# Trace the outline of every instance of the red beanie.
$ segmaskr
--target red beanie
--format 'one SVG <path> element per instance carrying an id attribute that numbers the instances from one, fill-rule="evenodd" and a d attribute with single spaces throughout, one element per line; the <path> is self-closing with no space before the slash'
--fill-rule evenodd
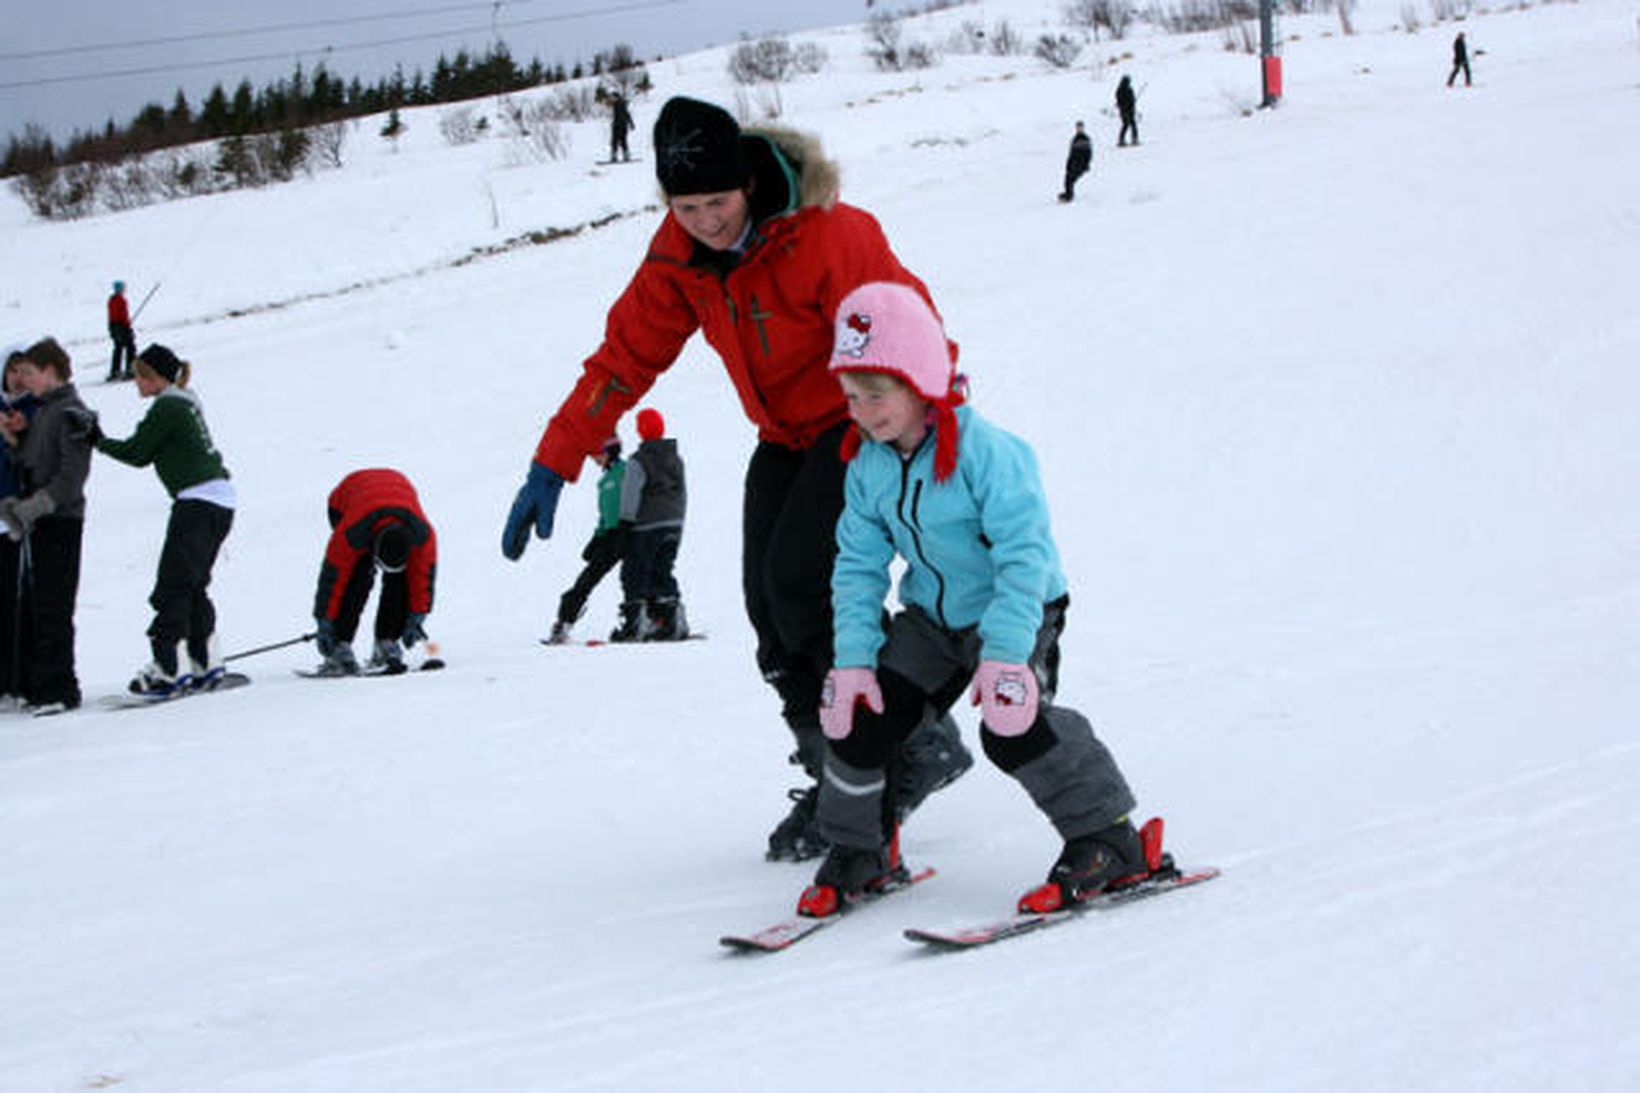
<path id="1" fill-rule="evenodd" d="M 645 441 L 661 439 L 665 434 L 665 424 L 663 416 L 657 411 L 651 408 L 647 408 L 640 411 L 637 416 L 637 428 L 640 438 Z"/>

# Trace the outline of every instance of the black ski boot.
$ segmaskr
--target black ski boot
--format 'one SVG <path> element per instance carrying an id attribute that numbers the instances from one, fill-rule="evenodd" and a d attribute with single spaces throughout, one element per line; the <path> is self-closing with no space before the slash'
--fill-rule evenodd
<path id="1" fill-rule="evenodd" d="M 800 896 L 797 913 L 810 917 L 825 917 L 839 913 L 846 904 L 853 902 L 869 891 L 905 878 L 906 871 L 899 858 L 896 838 L 885 847 L 865 848 L 834 845 L 817 871 L 813 882 Z"/>
<path id="2" fill-rule="evenodd" d="M 646 610 L 650 625 L 642 638 L 646 641 L 669 641 L 686 639 L 689 633 L 685 612 L 680 600 L 673 598 L 647 601 Z"/>
<path id="3" fill-rule="evenodd" d="M 643 641 L 650 625 L 644 601 L 623 602 L 620 608 L 621 616 L 621 623 L 611 634 L 609 640 L 616 643 Z"/>
<path id="4" fill-rule="evenodd" d="M 961 740 L 958 727 L 947 713 L 926 721 L 913 730 L 901 746 L 893 785 L 895 814 L 901 822 L 931 794 L 955 781 L 973 766 L 973 756 Z"/>
<path id="5" fill-rule="evenodd" d="M 826 852 L 829 844 L 819 831 L 817 821 L 818 783 L 805 789 L 795 788 L 788 792 L 788 796 L 794 803 L 789 813 L 769 835 L 766 861 L 803 861 L 815 858 Z"/>
<path id="6" fill-rule="evenodd" d="M 1068 840 L 1044 884 L 1020 897 L 1019 910 L 1025 913 L 1045 913 L 1062 909 L 1105 892 L 1143 879 L 1153 871 L 1139 835 L 1127 817 L 1108 827 L 1088 835 Z"/>

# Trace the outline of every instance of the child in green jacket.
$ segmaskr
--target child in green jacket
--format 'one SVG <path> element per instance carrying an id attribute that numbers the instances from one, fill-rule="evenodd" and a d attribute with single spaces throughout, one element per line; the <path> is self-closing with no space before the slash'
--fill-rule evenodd
<path id="1" fill-rule="evenodd" d="M 173 502 L 150 603 L 156 613 L 148 630 L 153 660 L 130 681 L 131 692 L 160 698 L 182 689 L 214 687 L 224 672 L 215 637 L 216 612 L 207 592 L 216 556 L 233 523 L 235 496 L 228 472 L 208 430 L 199 397 L 187 387 L 192 367 L 163 345 L 152 344 L 138 355 L 134 369 L 137 392 L 154 402 L 129 439 L 98 438 L 97 450 L 131 466 L 153 466 Z"/>

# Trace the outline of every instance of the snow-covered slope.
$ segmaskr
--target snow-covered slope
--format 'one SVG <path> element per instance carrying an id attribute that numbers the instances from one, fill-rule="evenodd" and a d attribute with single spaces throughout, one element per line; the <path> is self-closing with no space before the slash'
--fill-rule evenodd
<path id="1" fill-rule="evenodd" d="M 555 537 L 512 566 L 497 551 L 501 520 L 546 417 L 565 393 L 658 218 L 649 166 L 598 168 L 600 128 L 576 127 L 570 161 L 522 166 L 499 142 L 444 148 L 432 112 L 413 112 L 398 151 L 361 126 L 343 168 L 292 184 L 59 225 L 29 221 L 13 196 L 0 200 L 0 335 L 64 337 L 110 433 L 125 432 L 145 409 L 128 386 L 102 386 L 101 298 L 113 276 L 155 293 L 138 331 L 187 355 L 243 503 L 215 582 L 225 644 L 239 650 L 304 632 L 332 483 L 359 465 L 398 465 L 419 484 L 444 546 L 433 629 L 452 665 L 441 675 L 317 684 L 293 677 L 310 647 L 244 660 L 254 687 L 158 710 L 113 714 L 90 708 L 145 659 L 146 599 L 167 505 L 154 477 L 102 460 L 94 467 L 78 625 L 84 712 L 0 723 L 0 1090 L 1028 1089 L 1068 1083 L 1129 1090 L 1633 1089 L 1640 1080 L 1640 948 L 1632 934 L 1640 761 L 1640 457 L 1632 437 L 1640 395 L 1640 65 L 1632 7 L 1610 0 L 1477 13 L 1463 23 L 1476 56 L 1474 89 L 1444 88 L 1451 23 L 1408 35 L 1384 0 L 1358 9 L 1351 37 L 1332 18 L 1286 19 L 1286 102 L 1256 115 L 1256 62 L 1209 35 L 1100 43 L 1111 63 L 1054 73 L 1031 59 L 957 56 L 922 74 L 873 73 L 853 29 L 818 34 L 832 67 L 780 91 L 786 122 L 818 132 L 845 167 L 845 197 L 871 209 L 940 301 L 983 410 L 1039 447 L 1074 593 L 1061 694 L 1091 715 L 1182 859 L 1225 867 L 1211 885 L 965 957 L 914 953 L 898 931 L 991 914 L 1042 875 L 1058 845 L 1014 784 L 983 765 L 916 815 L 904 845 L 940 877 L 776 959 L 733 959 L 714 940 L 788 911 L 810 870 L 761 861 L 762 838 L 785 809 L 787 738 L 753 663 L 736 567 L 740 474 L 752 441 L 713 356 L 697 341 L 653 393 L 688 459 L 693 506 L 679 570 L 692 620 L 711 640 L 661 648 L 546 649 L 538 644 L 595 515 L 586 482 L 566 492 Z M 1058 5 L 990 0 L 907 24 L 907 34 L 940 43 L 963 18 L 1044 32 Z M 675 91 L 733 102 L 720 50 L 661 64 L 639 126 Z M 1052 201 L 1073 120 L 1097 134 L 1095 169 L 1070 207 Z M 1109 97 L 1123 71 L 1144 87 L 1141 148 L 1117 151 Z M 460 264 L 474 250 L 613 217 L 572 237 Z M 589 627 L 613 622 L 614 582 L 593 598 Z"/>

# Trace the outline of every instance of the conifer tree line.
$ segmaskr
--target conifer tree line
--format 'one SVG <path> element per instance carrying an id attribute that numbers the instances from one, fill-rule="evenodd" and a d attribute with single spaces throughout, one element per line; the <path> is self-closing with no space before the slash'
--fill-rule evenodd
<path id="1" fill-rule="evenodd" d="M 404 107 L 446 103 L 508 93 L 593 75 L 600 76 L 641 65 L 630 46 L 622 44 L 596 54 L 589 68 L 578 62 L 568 72 L 561 63 L 548 69 L 537 57 L 521 68 L 503 42 L 476 56 L 463 49 L 450 59 L 441 54 L 429 78 L 419 69 L 408 79 L 400 66 L 393 74 L 367 86 L 356 76 L 347 81 L 331 73 L 322 62 L 309 72 L 298 62 L 292 75 L 257 88 L 243 78 L 231 93 L 219 81 L 196 108 L 179 88 L 169 106 L 150 101 L 123 128 L 110 119 L 101 131 L 76 132 L 61 148 L 41 126 L 30 123 L 21 134 L 9 134 L 5 155 L 0 161 L 0 178 L 26 175 L 77 164 L 115 164 L 131 156 L 197 142 L 284 133 Z"/>

